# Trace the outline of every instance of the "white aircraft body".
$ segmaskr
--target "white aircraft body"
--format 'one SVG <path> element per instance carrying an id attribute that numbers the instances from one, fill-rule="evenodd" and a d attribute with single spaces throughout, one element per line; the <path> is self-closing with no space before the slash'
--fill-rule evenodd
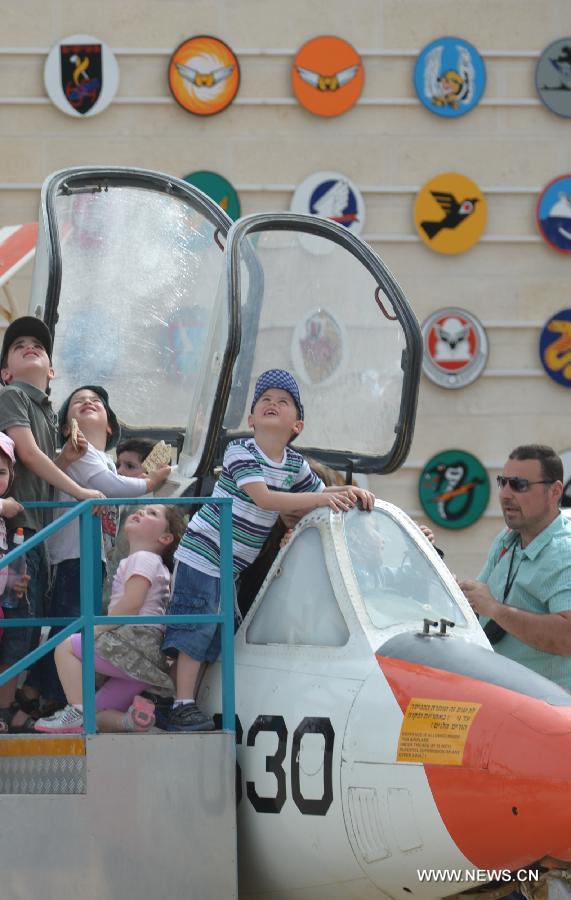
<path id="1" fill-rule="evenodd" d="M 316 898 L 441 897 L 471 888 L 495 869 L 497 881 L 516 871 L 523 880 L 546 857 L 570 860 L 567 800 L 561 795 L 568 767 L 571 709 L 567 692 L 494 653 L 451 574 L 415 524 L 393 505 L 378 500 L 373 513 L 319 511 L 304 518 L 291 543 L 280 553 L 236 637 L 241 897 L 250 898 Z M 214 712 L 218 694 L 216 669 L 207 674 L 200 700 Z M 448 880 L 420 881 L 422 870 L 447 869 L 454 873 Z M 440 624 L 424 633 L 424 619 Z"/>

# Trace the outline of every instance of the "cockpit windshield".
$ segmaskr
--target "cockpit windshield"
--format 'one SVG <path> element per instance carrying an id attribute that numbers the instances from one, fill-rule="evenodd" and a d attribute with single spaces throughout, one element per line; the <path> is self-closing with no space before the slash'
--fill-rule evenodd
<path id="1" fill-rule="evenodd" d="M 436 621 L 442 618 L 455 622 L 456 627 L 465 627 L 467 622 L 457 603 L 436 570 L 420 550 L 410 535 L 386 512 L 376 509 L 371 512 L 352 510 L 344 516 L 345 536 L 353 570 L 366 610 L 374 626 L 382 628 L 398 623 L 413 622 L 421 626 L 425 618 Z"/>

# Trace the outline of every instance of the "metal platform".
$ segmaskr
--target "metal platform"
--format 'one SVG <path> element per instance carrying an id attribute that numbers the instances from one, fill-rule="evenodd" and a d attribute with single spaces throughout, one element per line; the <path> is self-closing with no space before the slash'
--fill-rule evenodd
<path id="1" fill-rule="evenodd" d="M 237 897 L 237 873 L 234 735 L 216 732 L 190 735 L 119 735 L 2 737 L 0 743 L 0 869 L 2 873 L 2 900 L 32 900 L 37 897 L 54 897 L 65 900 L 154 900 L 165 895 L 170 900 L 230 900 Z"/>

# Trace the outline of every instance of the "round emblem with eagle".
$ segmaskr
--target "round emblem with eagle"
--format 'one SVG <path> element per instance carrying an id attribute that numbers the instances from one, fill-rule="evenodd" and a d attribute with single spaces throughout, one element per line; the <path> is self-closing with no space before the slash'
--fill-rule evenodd
<path id="1" fill-rule="evenodd" d="M 169 87 L 176 102 L 190 113 L 201 116 L 209 116 L 221 112 L 231 104 L 237 94 L 240 83 L 240 70 L 237 57 L 229 46 L 219 39 L 208 35 L 200 35 L 186 40 L 177 47 L 170 59 L 168 73 Z"/>
<path id="2" fill-rule="evenodd" d="M 441 309 L 429 316 L 422 325 L 422 331 L 424 343 L 423 372 L 432 381 L 442 387 L 450 389 L 458 389 L 470 384 L 480 376 L 486 366 L 489 350 L 486 331 L 474 315 L 461 308 L 450 307 Z"/>
<path id="3" fill-rule="evenodd" d="M 293 90 L 300 104 L 313 114 L 325 117 L 337 116 L 347 111 L 357 102 L 364 84 L 364 72 L 361 58 L 351 44 L 340 38 L 333 36 L 319 36 L 305 43 L 297 53 L 292 65 L 291 75 Z"/>

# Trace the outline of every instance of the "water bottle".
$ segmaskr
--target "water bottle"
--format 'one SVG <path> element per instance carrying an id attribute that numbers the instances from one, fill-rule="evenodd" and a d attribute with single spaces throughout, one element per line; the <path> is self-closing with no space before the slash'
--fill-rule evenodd
<path id="1" fill-rule="evenodd" d="M 8 577 L 7 584 L 2 599 L 2 605 L 6 608 L 16 608 L 21 605 L 23 592 L 16 593 L 14 587 L 15 583 L 21 581 L 22 577 L 26 574 L 26 561 L 25 553 L 8 566 Z M 21 546 L 24 541 L 24 532 L 22 527 L 17 528 L 12 541 L 13 549 Z"/>

